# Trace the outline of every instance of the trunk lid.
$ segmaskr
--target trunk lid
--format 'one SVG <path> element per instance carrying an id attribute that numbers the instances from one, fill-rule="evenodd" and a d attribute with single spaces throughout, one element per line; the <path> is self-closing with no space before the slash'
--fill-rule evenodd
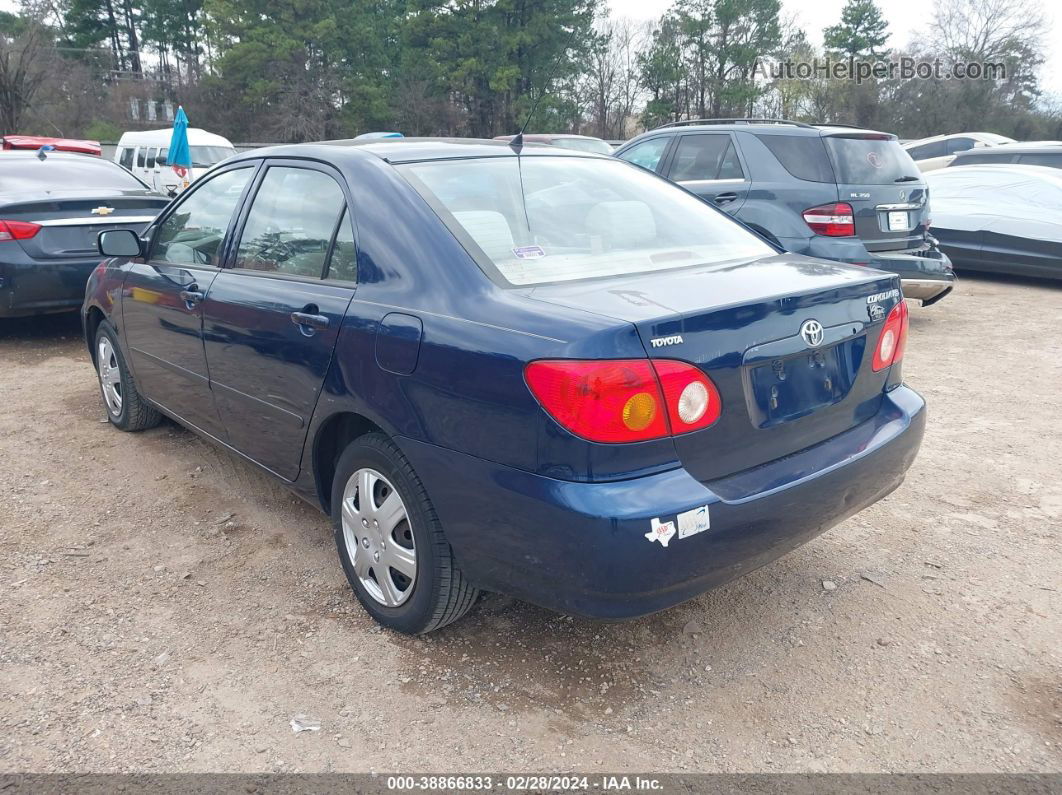
<path id="1" fill-rule="evenodd" d="M 887 313 L 899 299 L 898 280 L 891 274 L 786 254 L 747 263 L 644 275 L 600 282 L 560 283 L 533 288 L 532 298 L 633 322 L 650 357 L 677 359 L 695 364 L 708 374 L 719 389 L 723 405 L 720 420 L 707 429 L 674 437 L 678 456 L 684 467 L 701 481 L 711 481 L 797 452 L 864 422 L 878 412 L 888 371 L 872 372 L 872 354 Z M 821 342 L 812 346 L 800 330 L 809 320 L 821 326 Z"/>
<path id="2" fill-rule="evenodd" d="M 824 135 L 823 139 L 835 171 L 840 201 L 850 204 L 853 208 L 856 233 L 870 252 L 913 250 L 925 248 L 928 216 L 927 187 L 919 169 L 893 136 L 882 133 L 843 131 Z"/>
<path id="3" fill-rule="evenodd" d="M 98 255 L 96 242 L 99 232 L 110 229 L 129 228 L 139 232 L 146 228 L 168 203 L 167 199 L 147 193 L 140 194 L 117 191 L 109 195 L 96 190 L 85 192 L 72 192 L 24 201 L 14 201 L 0 206 L 0 219 L 38 223 L 42 228 L 31 238 L 18 241 L 28 255 L 37 260 L 65 259 Z"/>

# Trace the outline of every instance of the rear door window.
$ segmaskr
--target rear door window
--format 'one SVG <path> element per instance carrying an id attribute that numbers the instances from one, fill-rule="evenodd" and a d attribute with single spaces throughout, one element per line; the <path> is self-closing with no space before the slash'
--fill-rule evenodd
<path id="1" fill-rule="evenodd" d="M 721 179 L 742 179 L 743 174 L 731 141 L 731 137 L 726 133 L 684 135 L 680 137 L 670 169 L 669 178 L 675 182 L 694 181 L 707 181 Z"/>
<path id="2" fill-rule="evenodd" d="M 908 154 L 903 150 L 895 139 L 853 136 L 826 136 L 824 140 L 837 176 L 837 183 L 849 185 L 882 185 L 894 183 L 904 177 L 919 176 L 920 172 Z"/>
<path id="3" fill-rule="evenodd" d="M 620 158 L 651 171 L 655 171 L 666 149 L 670 139 L 664 136 L 660 136 L 637 144 L 619 155 Z"/>
<path id="4" fill-rule="evenodd" d="M 268 170 L 255 196 L 242 232 L 235 263 L 235 268 L 322 279 L 332 239 L 338 222 L 346 207 L 345 196 L 335 179 L 320 171 L 305 168 L 272 166 Z"/>
<path id="5" fill-rule="evenodd" d="M 183 197 L 159 228 L 156 234 L 152 258 L 169 263 L 192 264 L 220 266 L 219 258 L 222 253 L 221 246 L 236 207 L 247 184 L 254 172 L 254 168 L 249 166 L 220 174 L 197 184 L 192 192 Z"/>
<path id="6" fill-rule="evenodd" d="M 771 134 L 756 136 L 770 151 L 787 172 L 798 179 L 817 182 L 834 183 L 835 176 L 822 138 L 817 135 L 806 135 L 800 136 Z"/>

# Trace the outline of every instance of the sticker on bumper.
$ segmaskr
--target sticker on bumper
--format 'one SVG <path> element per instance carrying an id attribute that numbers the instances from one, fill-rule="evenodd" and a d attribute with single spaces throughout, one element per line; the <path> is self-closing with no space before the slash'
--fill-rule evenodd
<path id="1" fill-rule="evenodd" d="M 710 526 L 709 510 L 707 505 L 677 514 L 677 520 L 678 538 L 683 539 L 695 534 L 708 530 Z"/>
<path id="2" fill-rule="evenodd" d="M 659 541 L 662 546 L 666 548 L 669 542 L 676 533 L 675 522 L 661 522 L 658 517 L 651 520 L 651 530 L 644 535 L 650 542 Z"/>

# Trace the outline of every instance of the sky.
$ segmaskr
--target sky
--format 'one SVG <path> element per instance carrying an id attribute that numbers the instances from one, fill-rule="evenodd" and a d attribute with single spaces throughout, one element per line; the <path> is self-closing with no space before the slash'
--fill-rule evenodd
<path id="1" fill-rule="evenodd" d="M 890 39 L 889 46 L 898 47 L 914 40 L 919 31 L 927 29 L 932 5 L 931 0 L 876 0 L 889 24 Z M 822 45 L 822 30 L 839 21 L 844 0 L 782 0 L 783 17 L 793 17 L 815 44 Z M 1048 59 L 1041 69 L 1040 78 L 1042 90 L 1062 98 L 1062 7 L 1053 10 L 1047 0 L 1040 0 L 1050 24 L 1044 44 Z M 614 17 L 626 17 L 639 21 L 657 18 L 672 4 L 672 0 L 607 0 Z"/>

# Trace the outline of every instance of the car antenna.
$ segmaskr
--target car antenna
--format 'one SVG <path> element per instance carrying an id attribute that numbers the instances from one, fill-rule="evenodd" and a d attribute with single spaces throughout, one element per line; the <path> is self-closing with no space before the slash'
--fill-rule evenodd
<path id="1" fill-rule="evenodd" d="M 534 101 L 530 111 L 519 131 L 509 142 L 510 147 L 519 155 L 522 149 L 524 133 L 540 102 L 544 95 L 548 94 L 548 88 L 554 77 L 560 62 L 555 62 L 543 89 L 538 98 Z M 574 24 L 565 46 L 563 53 L 564 55 L 569 50 L 574 39 L 577 28 Z"/>

